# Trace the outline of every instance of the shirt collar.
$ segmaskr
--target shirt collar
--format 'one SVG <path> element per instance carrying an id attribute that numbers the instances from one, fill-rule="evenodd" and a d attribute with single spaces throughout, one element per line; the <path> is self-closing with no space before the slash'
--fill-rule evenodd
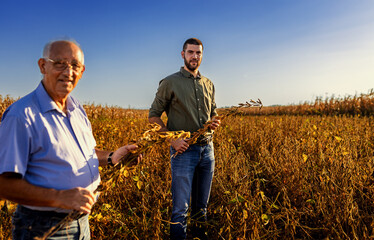
<path id="1" fill-rule="evenodd" d="M 36 92 L 36 97 L 38 100 L 42 113 L 49 112 L 47 111 L 55 110 L 62 113 L 61 109 L 59 109 L 57 105 L 51 98 L 48 94 L 43 85 L 42 82 L 40 82 L 35 92 Z M 70 97 L 69 95 L 66 102 L 67 106 L 67 110 L 69 111 L 73 111 L 75 108 L 75 107 L 72 100 L 71 101 Z"/>
<path id="2" fill-rule="evenodd" d="M 188 78 L 194 78 L 194 77 L 191 73 L 184 69 L 184 67 L 181 67 L 180 71 L 182 74 L 184 76 Z M 201 75 L 199 71 L 198 72 L 198 73 L 196 77 L 198 79 L 202 78 L 201 77 Z"/>

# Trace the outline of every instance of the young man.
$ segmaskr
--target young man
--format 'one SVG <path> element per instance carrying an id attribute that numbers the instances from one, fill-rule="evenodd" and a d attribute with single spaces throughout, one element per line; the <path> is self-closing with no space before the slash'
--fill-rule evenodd
<path id="1" fill-rule="evenodd" d="M 184 66 L 177 72 L 161 80 L 156 95 L 149 112 L 149 123 L 158 123 L 162 127 L 161 131 L 177 131 L 181 130 L 188 131 L 192 133 L 203 127 L 204 123 L 210 120 L 217 115 L 215 100 L 215 91 L 213 83 L 207 78 L 201 75 L 198 69 L 201 63 L 203 54 L 203 45 L 201 41 L 195 38 L 191 38 L 185 41 L 181 55 L 184 60 Z M 214 120 L 210 127 L 212 131 L 200 138 L 196 144 L 190 145 L 183 139 L 176 140 L 171 142 L 171 150 L 172 194 L 173 206 L 170 229 L 171 239 L 185 239 L 187 227 L 187 211 L 191 202 L 191 216 L 195 221 L 195 226 L 192 232 L 194 236 L 202 239 L 206 239 L 206 232 L 204 228 L 204 224 L 198 224 L 207 220 L 206 215 L 208 202 L 214 170 L 214 151 L 212 139 L 214 130 L 219 126 L 220 120 Z M 166 126 L 163 122 L 160 117 L 165 110 L 168 120 Z"/>
<path id="2" fill-rule="evenodd" d="M 32 239 L 41 236 L 65 217 L 73 210 L 87 214 L 70 222 L 67 226 L 48 239 L 90 239 L 90 233 L 88 221 L 88 214 L 96 200 L 94 192 L 100 182 L 99 165 L 115 164 L 130 151 L 136 149 L 136 145 L 126 145 L 113 152 L 100 150 L 95 148 L 96 143 L 91 130 L 91 125 L 83 108 L 76 99 L 69 95 L 77 84 L 85 69 L 83 52 L 75 42 L 63 40 L 48 43 L 44 48 L 43 57 L 39 59 L 38 64 L 43 77 L 36 90 L 11 105 L 4 113 L 0 127 L 0 197 L 19 203 L 13 218 L 13 239 L 21 240 Z"/>

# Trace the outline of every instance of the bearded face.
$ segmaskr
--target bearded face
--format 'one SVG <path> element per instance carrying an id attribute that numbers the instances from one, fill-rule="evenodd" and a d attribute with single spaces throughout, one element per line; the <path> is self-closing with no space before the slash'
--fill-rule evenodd
<path id="1" fill-rule="evenodd" d="M 183 60 L 184 58 L 184 63 L 187 69 L 191 71 L 196 71 L 199 67 L 201 63 L 202 59 L 202 46 L 200 45 L 187 44 L 187 45 L 186 49 L 182 52 Z"/>

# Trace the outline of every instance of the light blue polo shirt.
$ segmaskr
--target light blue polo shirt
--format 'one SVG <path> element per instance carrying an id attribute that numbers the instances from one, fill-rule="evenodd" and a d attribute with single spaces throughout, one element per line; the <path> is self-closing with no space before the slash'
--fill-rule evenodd
<path id="1" fill-rule="evenodd" d="M 99 163 L 95 151 L 96 143 L 92 133 L 91 125 L 83 108 L 76 99 L 70 96 L 67 99 L 67 114 L 61 111 L 49 96 L 41 83 L 40 83 L 37 89 L 14 103 L 4 112 L 0 126 L 0 174 L 6 172 L 13 172 L 21 174 L 26 181 L 34 185 L 47 188 L 51 188 L 59 190 L 81 187 L 94 191 L 100 183 L 100 179 L 98 167 Z M 25 206 L 32 209 L 42 210 L 67 211 L 65 210 L 47 207 L 43 207 Z"/>

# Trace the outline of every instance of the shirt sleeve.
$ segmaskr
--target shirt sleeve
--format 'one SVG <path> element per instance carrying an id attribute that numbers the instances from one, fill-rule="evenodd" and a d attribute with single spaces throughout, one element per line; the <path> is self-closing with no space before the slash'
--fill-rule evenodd
<path id="1" fill-rule="evenodd" d="M 169 81 L 165 80 L 161 80 L 158 89 L 154 100 L 149 111 L 149 117 L 161 117 L 162 113 L 167 110 L 172 98 L 172 92 L 171 90 Z"/>
<path id="2" fill-rule="evenodd" d="M 215 98 L 215 88 L 213 84 L 212 89 L 212 95 L 211 110 L 211 118 L 218 115 L 216 108 L 218 107 L 216 107 Z"/>
<path id="3" fill-rule="evenodd" d="M 14 116 L 6 116 L 0 124 L 0 173 L 9 172 L 20 173 L 23 177 L 26 171 L 29 158 L 29 151 L 30 147 L 29 138 L 29 130 L 27 126 L 26 122 L 22 122 L 18 117 Z"/>

